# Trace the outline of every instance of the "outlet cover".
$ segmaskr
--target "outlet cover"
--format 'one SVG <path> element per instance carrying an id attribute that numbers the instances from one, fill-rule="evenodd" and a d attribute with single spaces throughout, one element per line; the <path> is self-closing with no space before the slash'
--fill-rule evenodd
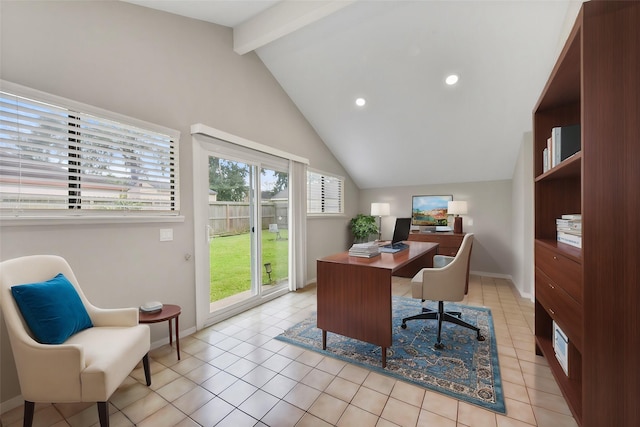
<path id="1" fill-rule="evenodd" d="M 173 239 L 173 229 L 160 229 L 160 241 L 172 241 Z"/>

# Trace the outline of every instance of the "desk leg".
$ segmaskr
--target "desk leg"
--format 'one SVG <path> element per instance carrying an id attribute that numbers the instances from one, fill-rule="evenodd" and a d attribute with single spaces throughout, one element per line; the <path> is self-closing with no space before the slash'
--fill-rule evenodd
<path id="1" fill-rule="evenodd" d="M 381 347 L 381 351 L 382 351 L 381 355 L 382 359 L 382 367 L 386 369 L 387 349 L 386 347 Z"/>
<path id="2" fill-rule="evenodd" d="M 325 350 L 326 350 L 326 346 L 327 332 L 326 330 L 322 330 L 322 349 Z"/>
<path id="3" fill-rule="evenodd" d="M 179 314 L 175 319 L 176 339 L 176 345 L 178 360 L 180 360 L 180 353 L 179 334 Z"/>

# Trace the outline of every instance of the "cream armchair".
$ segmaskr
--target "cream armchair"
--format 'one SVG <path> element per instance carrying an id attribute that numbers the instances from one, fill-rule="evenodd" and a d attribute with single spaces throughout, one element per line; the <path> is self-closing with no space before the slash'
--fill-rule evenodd
<path id="1" fill-rule="evenodd" d="M 24 426 L 32 426 L 35 402 L 59 403 L 76 402 L 97 402 L 100 425 L 104 427 L 109 425 L 108 399 L 142 359 L 147 387 L 151 384 L 148 354 L 150 347 L 150 333 L 148 325 L 138 324 L 138 308 L 101 309 L 92 305 L 84 295 L 68 263 L 62 257 L 47 255 L 34 255 L 0 262 L 0 301 L 16 365 L 22 396 L 25 400 L 24 413 Z M 68 290 L 73 293 L 70 282 L 76 292 L 90 319 L 92 326 L 74 334 L 60 344 L 43 344 L 39 342 L 27 322 L 16 299 L 14 286 L 48 281 L 60 273 L 64 275 Z"/>
<path id="2" fill-rule="evenodd" d="M 418 272 L 412 280 L 412 297 L 423 301 L 427 300 L 438 301 L 438 312 L 424 308 L 421 313 L 410 317 L 404 318 L 401 325 L 403 329 L 407 328 L 406 321 L 432 319 L 438 320 L 437 339 L 435 347 L 439 349 L 445 348 L 441 341 L 442 322 L 447 321 L 476 331 L 478 341 L 484 341 L 485 337 L 481 335 L 479 328 L 461 320 L 461 312 L 450 312 L 444 310 L 444 301 L 462 301 L 467 289 L 469 270 L 469 264 L 474 235 L 468 232 L 464 237 L 460 248 L 455 257 L 438 255 L 434 256 L 434 268 L 425 268 Z"/>

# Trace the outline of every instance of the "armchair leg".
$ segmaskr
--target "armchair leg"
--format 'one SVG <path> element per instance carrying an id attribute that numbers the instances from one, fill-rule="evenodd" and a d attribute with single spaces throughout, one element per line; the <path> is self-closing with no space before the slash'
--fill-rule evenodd
<path id="1" fill-rule="evenodd" d="M 99 423 L 101 427 L 109 427 L 109 421 L 108 402 L 97 402 L 98 411 L 99 419 Z"/>
<path id="2" fill-rule="evenodd" d="M 26 401 L 25 400 L 24 405 L 23 427 L 31 427 L 33 423 L 33 419 L 34 413 L 35 403 L 30 401 Z"/>
<path id="3" fill-rule="evenodd" d="M 146 381 L 146 385 L 149 386 L 151 385 L 151 377 L 150 370 L 148 352 L 142 359 L 145 376 Z"/>

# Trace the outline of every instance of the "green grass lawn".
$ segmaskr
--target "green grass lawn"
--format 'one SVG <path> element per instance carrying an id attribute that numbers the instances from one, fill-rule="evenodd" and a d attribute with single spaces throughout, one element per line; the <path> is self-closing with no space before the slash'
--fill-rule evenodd
<path id="1" fill-rule="evenodd" d="M 210 294 L 211 302 L 219 300 L 250 289 L 251 285 L 250 258 L 250 237 L 249 233 L 231 236 L 216 237 L 210 241 Z M 288 277 L 288 232 L 284 230 L 280 232 L 281 240 L 276 240 L 275 235 L 266 231 L 262 233 L 262 248 L 263 258 L 261 264 L 262 284 L 269 284 L 269 279 L 263 264 L 269 262 L 273 265 L 271 277 L 274 284 L 279 281 Z"/>

